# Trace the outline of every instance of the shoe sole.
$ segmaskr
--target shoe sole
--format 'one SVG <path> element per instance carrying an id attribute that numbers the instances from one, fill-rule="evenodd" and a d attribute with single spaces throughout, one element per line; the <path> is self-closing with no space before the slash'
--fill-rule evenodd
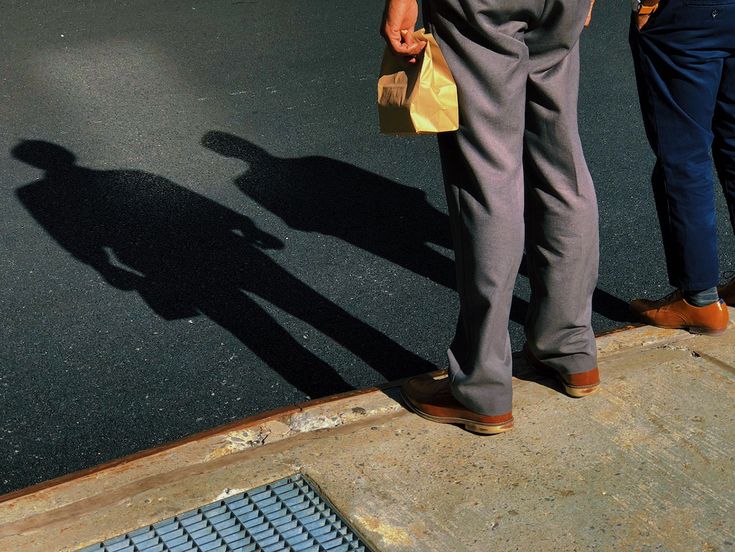
<path id="1" fill-rule="evenodd" d="M 513 428 L 514 424 L 513 418 L 501 424 L 484 424 L 474 421 L 461 418 L 447 417 L 438 417 L 430 415 L 422 411 L 401 391 L 401 396 L 405 404 L 410 411 L 427 420 L 438 423 L 453 424 L 462 425 L 467 430 L 474 433 L 485 435 L 493 435 L 505 432 Z"/>
<path id="2" fill-rule="evenodd" d="M 566 384 L 566 383 L 561 375 L 557 374 L 557 378 L 559 379 L 562 384 L 567 395 L 574 398 L 580 398 L 585 397 L 597 392 L 600 388 L 600 383 L 588 386 L 573 386 Z"/>
<path id="3" fill-rule="evenodd" d="M 713 330 L 708 328 L 688 327 L 683 329 L 687 330 L 690 333 L 698 335 L 715 336 L 724 334 L 728 328 L 726 328 L 719 330 Z"/>
<path id="4" fill-rule="evenodd" d="M 666 325 L 654 324 L 646 320 L 641 317 L 641 321 L 645 324 L 663 329 L 682 330 L 688 331 L 689 333 L 697 335 L 714 336 L 721 335 L 727 331 L 727 327 L 720 329 L 714 329 L 705 327 L 674 325 Z"/>

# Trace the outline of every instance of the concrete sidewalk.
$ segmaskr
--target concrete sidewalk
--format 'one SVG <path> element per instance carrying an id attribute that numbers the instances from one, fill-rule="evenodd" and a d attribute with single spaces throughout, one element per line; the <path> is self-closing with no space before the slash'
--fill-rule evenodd
<path id="1" fill-rule="evenodd" d="M 516 427 L 510 432 L 492 437 L 478 437 L 457 427 L 430 423 L 406 411 L 397 400 L 397 385 L 290 408 L 199 435 L 185 441 L 0 498 L 0 551 L 73 550 L 298 472 L 306 473 L 376 551 L 605 550 L 735 550 L 735 331 L 732 326 L 725 335 L 711 338 L 646 327 L 629 329 L 597 338 L 604 388 L 594 396 L 576 400 L 563 395 L 553 381 L 539 378 L 517 357 L 514 408 Z"/>

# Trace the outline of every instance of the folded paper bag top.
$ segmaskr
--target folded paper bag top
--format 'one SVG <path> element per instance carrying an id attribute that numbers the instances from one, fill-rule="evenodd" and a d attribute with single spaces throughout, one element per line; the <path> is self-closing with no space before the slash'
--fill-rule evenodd
<path id="1" fill-rule="evenodd" d="M 414 39 L 427 42 L 426 46 L 415 63 L 410 63 L 406 57 L 395 54 L 388 45 L 385 50 L 378 82 L 378 109 L 381 132 L 385 134 L 410 135 L 454 131 L 458 129 L 458 106 L 456 85 L 450 71 L 434 37 L 420 29 L 414 33 Z"/>

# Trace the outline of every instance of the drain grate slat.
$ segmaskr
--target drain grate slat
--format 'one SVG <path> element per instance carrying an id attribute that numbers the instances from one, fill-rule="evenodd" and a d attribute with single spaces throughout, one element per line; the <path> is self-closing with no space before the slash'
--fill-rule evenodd
<path id="1" fill-rule="evenodd" d="M 84 548 L 78 552 L 350 552 L 372 552 L 325 498 L 301 475 L 297 474 L 176 516 Z"/>

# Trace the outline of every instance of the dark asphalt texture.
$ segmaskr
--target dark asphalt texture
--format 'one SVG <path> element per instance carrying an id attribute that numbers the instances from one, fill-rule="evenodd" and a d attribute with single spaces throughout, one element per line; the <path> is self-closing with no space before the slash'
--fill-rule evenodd
<path id="1" fill-rule="evenodd" d="M 374 88 L 383 45 L 377 32 L 382 9 L 381 1 L 208 0 L 30 1 L 5 1 L 0 27 L 4 41 L 0 64 L 0 170 L 3 232 L 0 262 L 0 305 L 5 319 L 0 336 L 0 492 L 10 491 L 270 409 L 443 366 L 457 311 L 447 219 L 435 142 L 431 137 L 397 138 L 378 135 Z M 604 2 L 596 7 L 592 28 L 584 33 L 580 120 L 589 164 L 599 190 L 603 258 L 593 321 L 597 332 L 618 327 L 627 321 L 626 301 L 635 296 L 659 296 L 668 291 L 648 178 L 652 160 L 641 126 L 627 44 L 627 3 Z M 523 346 L 522 322 L 528 296 L 527 278 L 519 276 L 510 328 L 514 351 Z M 720 201 L 722 270 L 733 269 L 735 244 Z"/>

